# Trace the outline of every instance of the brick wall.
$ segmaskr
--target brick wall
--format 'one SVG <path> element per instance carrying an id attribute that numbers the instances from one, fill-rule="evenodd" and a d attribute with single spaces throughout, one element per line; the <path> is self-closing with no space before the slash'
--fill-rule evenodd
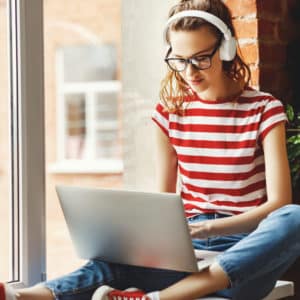
<path id="1" fill-rule="evenodd" d="M 297 72 L 300 66 L 298 55 L 300 46 L 300 12 L 300 5 L 299 0 L 224 0 L 230 9 L 232 14 L 242 54 L 245 60 L 250 66 L 252 73 L 252 85 L 257 86 L 262 90 L 270 92 L 285 102 L 292 102 L 299 107 L 297 99 L 300 95 L 297 79 Z"/>
<path id="2" fill-rule="evenodd" d="M 295 21 L 292 14 L 296 7 L 298 0 L 277 0 L 275 1 L 257 0 L 258 24 L 259 49 L 260 61 L 260 73 L 259 79 L 261 87 L 266 90 L 272 92 L 281 99 L 289 102 L 293 100 L 293 88 L 290 76 L 290 70 L 288 67 L 288 51 L 291 44 L 297 37 L 299 31 L 299 27 L 295 26 Z"/>
<path id="3" fill-rule="evenodd" d="M 241 54 L 244 60 L 250 67 L 252 74 L 252 79 L 251 86 L 259 86 L 259 73 L 258 69 L 259 61 L 259 55 L 258 32 L 258 28 L 257 7 L 256 0 L 223 0 L 229 8 L 231 12 L 233 19 L 233 23 L 236 30 L 236 33 L 240 48 Z"/>

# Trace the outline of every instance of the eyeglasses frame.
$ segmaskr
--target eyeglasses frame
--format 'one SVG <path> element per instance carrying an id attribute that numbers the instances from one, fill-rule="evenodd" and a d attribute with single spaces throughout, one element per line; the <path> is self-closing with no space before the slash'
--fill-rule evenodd
<path id="1" fill-rule="evenodd" d="M 172 50 L 172 47 L 170 47 L 164 59 L 170 69 L 176 72 L 181 72 L 185 71 L 188 65 L 190 64 L 197 70 L 205 70 L 210 68 L 212 64 L 211 62 L 213 57 L 219 48 L 221 44 L 222 38 L 219 38 L 215 46 L 211 53 L 203 55 L 195 55 L 187 59 L 181 58 L 168 57 L 170 54 Z M 206 68 L 200 68 L 192 62 L 195 57 L 208 57 L 210 61 L 210 63 L 208 67 Z M 185 66 L 184 69 L 179 71 L 173 68 L 168 62 L 172 60 L 180 60 L 185 62 Z"/>

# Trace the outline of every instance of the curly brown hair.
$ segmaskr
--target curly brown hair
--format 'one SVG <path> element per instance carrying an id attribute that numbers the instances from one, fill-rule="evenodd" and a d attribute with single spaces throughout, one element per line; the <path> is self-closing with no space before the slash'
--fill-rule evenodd
<path id="1" fill-rule="evenodd" d="M 184 113 L 184 101 L 187 96 L 191 96 L 192 94 L 186 83 L 179 73 L 168 68 L 168 71 L 161 83 L 160 98 L 169 112 L 180 114 Z M 231 14 L 227 6 L 220 0 L 181 0 L 178 4 L 172 7 L 169 13 L 169 18 L 180 11 L 191 10 L 201 10 L 212 14 L 218 17 L 227 25 L 231 32 L 232 36 L 236 36 L 235 30 L 233 26 Z M 249 66 L 243 61 L 239 47 L 235 58 L 231 61 L 223 61 L 223 69 L 229 77 L 240 84 L 244 88 L 249 85 L 251 78 L 251 72 Z M 223 35 L 219 29 L 201 18 L 191 17 L 187 18 L 182 18 L 175 21 L 169 26 L 166 36 L 167 42 L 170 46 L 169 34 L 170 30 L 179 31 L 191 31 L 199 29 L 201 26 L 205 25 L 209 27 L 219 40 Z M 171 51 L 171 46 L 168 51 L 167 56 Z"/>

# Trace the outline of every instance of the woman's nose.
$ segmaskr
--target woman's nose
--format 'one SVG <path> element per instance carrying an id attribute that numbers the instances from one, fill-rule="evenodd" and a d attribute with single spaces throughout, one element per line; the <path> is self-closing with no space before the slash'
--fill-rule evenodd
<path id="1" fill-rule="evenodd" d="M 196 72 L 198 73 L 200 71 L 194 67 L 190 62 L 187 66 L 185 71 L 186 75 L 190 76 Z"/>

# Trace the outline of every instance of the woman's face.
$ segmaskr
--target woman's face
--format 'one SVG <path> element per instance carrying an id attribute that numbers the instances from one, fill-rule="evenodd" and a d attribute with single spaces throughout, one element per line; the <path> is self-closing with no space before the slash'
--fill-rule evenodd
<path id="1" fill-rule="evenodd" d="M 207 26 L 203 26 L 198 29 L 193 31 L 170 31 L 170 40 L 172 51 L 169 57 L 180 58 L 198 58 L 202 56 L 211 54 L 216 47 L 218 47 L 218 39 Z M 218 87 L 220 87 L 224 79 L 224 73 L 222 67 L 222 62 L 219 56 L 219 48 L 211 58 L 211 66 L 207 69 L 203 70 L 199 70 L 190 64 L 188 64 L 185 70 L 180 72 L 179 73 L 187 83 L 200 97 L 207 98 L 214 97 L 217 93 Z"/>

